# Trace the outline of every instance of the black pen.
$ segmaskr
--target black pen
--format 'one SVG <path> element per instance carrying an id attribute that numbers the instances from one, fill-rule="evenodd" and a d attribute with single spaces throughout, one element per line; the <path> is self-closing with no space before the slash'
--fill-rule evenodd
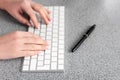
<path id="1" fill-rule="evenodd" d="M 79 47 L 85 40 L 93 31 L 94 30 L 96 25 L 95 24 L 91 26 L 83 36 L 75 46 L 72 50 L 72 52 L 76 51 Z"/>

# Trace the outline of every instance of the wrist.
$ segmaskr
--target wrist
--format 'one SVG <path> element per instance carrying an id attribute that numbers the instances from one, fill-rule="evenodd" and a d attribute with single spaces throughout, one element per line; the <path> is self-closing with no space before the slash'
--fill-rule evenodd
<path id="1" fill-rule="evenodd" d="M 2 50 L 1 44 L 2 46 L 2 38 L 0 36 L 0 54 Z"/>

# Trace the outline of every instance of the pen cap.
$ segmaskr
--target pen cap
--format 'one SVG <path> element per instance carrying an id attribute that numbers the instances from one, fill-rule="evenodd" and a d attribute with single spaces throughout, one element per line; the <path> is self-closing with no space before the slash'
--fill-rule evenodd
<path id="1" fill-rule="evenodd" d="M 93 30 L 94 30 L 96 25 L 95 24 L 91 26 L 86 33 L 88 36 L 90 35 Z"/>

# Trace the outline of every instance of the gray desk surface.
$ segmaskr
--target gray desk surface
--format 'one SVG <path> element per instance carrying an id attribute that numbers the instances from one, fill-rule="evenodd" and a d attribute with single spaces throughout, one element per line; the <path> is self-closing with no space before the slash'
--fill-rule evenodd
<path id="1" fill-rule="evenodd" d="M 120 32 L 120 0 L 34 0 L 44 5 L 63 5 L 66 7 L 65 26 L 66 24 L 65 37 L 66 35 L 65 42 L 66 42 L 65 49 L 65 72 L 63 73 L 23 73 L 19 71 L 21 67 L 22 58 L 10 60 L 0 61 L 0 80 L 120 80 L 120 36 L 119 38 Z M 4 12 L 0 12 L 0 35 L 3 35 L 10 32 L 17 30 L 21 30 L 24 31 L 28 29 L 25 26 L 18 23 L 10 16 Z M 83 43 L 79 49 L 79 50 L 74 53 L 70 52 L 71 47 L 75 44 L 76 40 L 81 36 L 88 27 L 94 23 L 98 25 L 97 26 L 95 30 L 89 38 Z"/>

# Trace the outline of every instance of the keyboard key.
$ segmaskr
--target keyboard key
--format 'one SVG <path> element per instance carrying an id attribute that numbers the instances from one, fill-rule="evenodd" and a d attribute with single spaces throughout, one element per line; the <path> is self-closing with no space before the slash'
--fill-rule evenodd
<path id="1" fill-rule="evenodd" d="M 36 59 L 37 57 L 37 55 L 31 56 L 32 60 L 33 58 Z"/>
<path id="2" fill-rule="evenodd" d="M 40 35 L 40 30 L 36 29 L 35 28 L 35 33 L 34 34 L 38 36 Z"/>
<path id="3" fill-rule="evenodd" d="M 58 44 L 59 43 L 55 42 L 51 44 L 54 46 L 57 46 Z"/>
<path id="4" fill-rule="evenodd" d="M 58 38 L 56 38 L 52 39 L 53 42 L 57 42 L 58 40 Z"/>
<path id="5" fill-rule="evenodd" d="M 38 65 L 36 66 L 43 66 L 43 61 L 38 61 Z"/>
<path id="6" fill-rule="evenodd" d="M 57 57 L 52 57 L 52 61 L 53 61 L 57 62 Z"/>
<path id="7" fill-rule="evenodd" d="M 56 70 L 57 68 L 57 62 L 52 62 L 51 65 L 51 70 Z"/>
<path id="8" fill-rule="evenodd" d="M 38 60 L 43 60 L 43 57 L 45 56 L 38 56 Z"/>
<path id="9" fill-rule="evenodd" d="M 54 52 L 57 52 L 58 48 L 57 50 L 57 46 L 56 48 L 52 48 L 53 53 Z"/>
<path id="10" fill-rule="evenodd" d="M 58 65 L 58 70 L 63 70 L 64 69 L 64 65 Z"/>
<path id="11" fill-rule="evenodd" d="M 30 68 L 30 70 L 36 70 L 36 66 L 37 60 L 35 59 L 31 59 Z"/>
<path id="12" fill-rule="evenodd" d="M 58 36 L 60 37 L 58 38 L 63 40 L 64 38 L 64 36 Z M 64 35 L 63 33 L 62 35 Z"/>
<path id="13" fill-rule="evenodd" d="M 23 66 L 23 71 L 28 71 L 29 70 L 29 66 Z"/>
<path id="14" fill-rule="evenodd" d="M 47 31 L 47 35 L 50 36 L 53 34 L 49 31 Z"/>
<path id="15" fill-rule="evenodd" d="M 50 40 L 53 38 L 51 36 L 46 36 L 48 37 L 45 39 Z"/>
<path id="16" fill-rule="evenodd" d="M 26 57 L 23 59 L 28 60 L 30 59 L 30 57 Z"/>
<path id="17" fill-rule="evenodd" d="M 30 60 L 29 62 L 29 60 L 24 60 L 24 65 L 29 65 Z"/>
<path id="18" fill-rule="evenodd" d="M 60 45 L 64 45 L 64 41 L 62 40 L 60 40 L 59 43 Z"/>
<path id="19" fill-rule="evenodd" d="M 64 60 L 63 59 L 59 59 L 58 62 L 58 64 L 64 64 Z"/>
<path id="20" fill-rule="evenodd" d="M 58 37 L 58 34 L 53 34 L 53 37 Z"/>
<path id="21" fill-rule="evenodd" d="M 60 59 L 64 59 L 64 54 L 60 54 L 60 52 L 58 58 Z"/>
<path id="22" fill-rule="evenodd" d="M 45 60 L 45 65 L 49 65 L 50 64 L 50 60 Z"/>
<path id="23" fill-rule="evenodd" d="M 63 49 L 59 49 L 59 53 L 64 53 L 64 50 Z"/>
<path id="24" fill-rule="evenodd" d="M 45 60 L 48 59 L 46 60 L 50 59 L 50 55 L 45 55 Z"/>
<path id="25" fill-rule="evenodd" d="M 34 28 L 33 27 L 29 27 L 28 31 L 32 33 L 34 32 Z"/>
<path id="26" fill-rule="evenodd" d="M 52 52 L 52 57 L 55 56 L 57 56 L 57 52 Z"/>
<path id="27" fill-rule="evenodd" d="M 50 54 L 51 52 L 51 50 L 47 50 L 46 49 L 45 54 Z"/>
<path id="28" fill-rule="evenodd" d="M 44 65 L 46 66 L 41 66 L 37 67 L 37 70 L 49 70 L 50 68 L 50 66 L 48 65 Z"/>

